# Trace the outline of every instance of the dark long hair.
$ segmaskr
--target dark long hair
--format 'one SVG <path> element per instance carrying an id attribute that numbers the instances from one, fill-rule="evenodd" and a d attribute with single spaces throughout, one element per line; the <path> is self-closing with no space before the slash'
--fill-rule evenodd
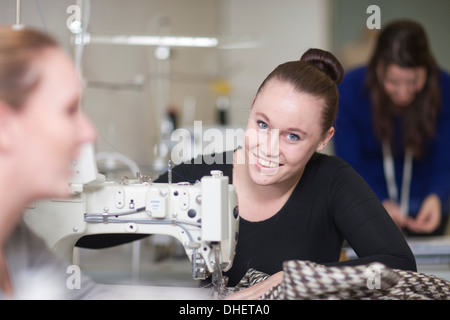
<path id="1" fill-rule="evenodd" d="M 385 70 L 389 65 L 393 64 L 403 68 L 413 68 L 422 67 L 426 69 L 427 77 L 424 87 L 416 96 L 410 105 L 405 108 L 403 116 L 402 143 L 405 148 L 411 148 L 416 159 L 423 155 L 426 142 L 435 135 L 436 123 L 438 112 L 441 107 L 441 100 L 439 84 L 439 69 L 430 49 L 425 31 L 418 23 L 407 20 L 401 20 L 392 23 L 383 28 L 379 36 L 375 49 L 368 66 L 367 81 L 368 88 L 372 99 L 374 128 L 377 136 L 381 141 L 390 141 L 394 149 L 393 133 L 394 127 L 395 106 L 384 90 L 382 81 L 377 74 L 377 69 Z"/>

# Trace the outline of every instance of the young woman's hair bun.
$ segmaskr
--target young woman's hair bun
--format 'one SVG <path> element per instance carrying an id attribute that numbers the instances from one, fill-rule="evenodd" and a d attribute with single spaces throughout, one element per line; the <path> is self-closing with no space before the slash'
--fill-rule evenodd
<path id="1" fill-rule="evenodd" d="M 320 70 L 326 73 L 330 77 L 332 81 L 338 84 L 342 81 L 344 74 L 344 70 L 342 66 L 336 57 L 331 53 L 327 51 L 319 49 L 311 48 L 304 53 L 301 57 L 300 60 L 308 62 L 312 64 Z"/>

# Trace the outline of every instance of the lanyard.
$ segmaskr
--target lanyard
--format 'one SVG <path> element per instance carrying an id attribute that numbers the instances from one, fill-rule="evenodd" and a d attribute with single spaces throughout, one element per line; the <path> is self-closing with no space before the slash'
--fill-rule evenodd
<path id="1" fill-rule="evenodd" d="M 383 166 L 385 178 L 386 178 L 387 188 L 390 200 L 400 204 L 400 209 L 404 216 L 408 215 L 411 180 L 412 176 L 413 158 L 411 148 L 406 149 L 403 168 L 403 173 L 401 189 L 401 195 L 399 200 L 398 192 L 398 188 L 396 183 L 395 174 L 395 169 L 394 162 L 389 142 L 384 142 L 382 146 L 383 156 Z"/>

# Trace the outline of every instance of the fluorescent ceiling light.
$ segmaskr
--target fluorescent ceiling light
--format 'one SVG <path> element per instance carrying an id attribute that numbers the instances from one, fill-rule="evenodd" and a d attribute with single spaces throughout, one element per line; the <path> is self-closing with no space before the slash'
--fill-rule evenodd
<path id="1" fill-rule="evenodd" d="M 214 37 L 167 36 L 154 36 L 132 35 L 110 35 L 90 34 L 83 40 L 84 44 L 94 43 L 97 44 L 105 44 L 128 45 L 160 46 L 173 47 L 179 46 L 186 47 L 214 47 L 218 45 L 218 39 Z"/>

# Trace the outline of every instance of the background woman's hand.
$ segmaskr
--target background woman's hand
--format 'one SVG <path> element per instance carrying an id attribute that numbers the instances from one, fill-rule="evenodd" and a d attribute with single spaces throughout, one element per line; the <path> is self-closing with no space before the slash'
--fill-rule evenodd
<path id="1" fill-rule="evenodd" d="M 416 218 L 409 217 L 406 222 L 406 227 L 410 230 L 417 233 L 430 233 L 434 231 L 439 226 L 441 219 L 441 202 L 438 196 L 434 194 L 430 194 L 432 195 L 427 196 L 422 203 L 420 210 Z"/>

